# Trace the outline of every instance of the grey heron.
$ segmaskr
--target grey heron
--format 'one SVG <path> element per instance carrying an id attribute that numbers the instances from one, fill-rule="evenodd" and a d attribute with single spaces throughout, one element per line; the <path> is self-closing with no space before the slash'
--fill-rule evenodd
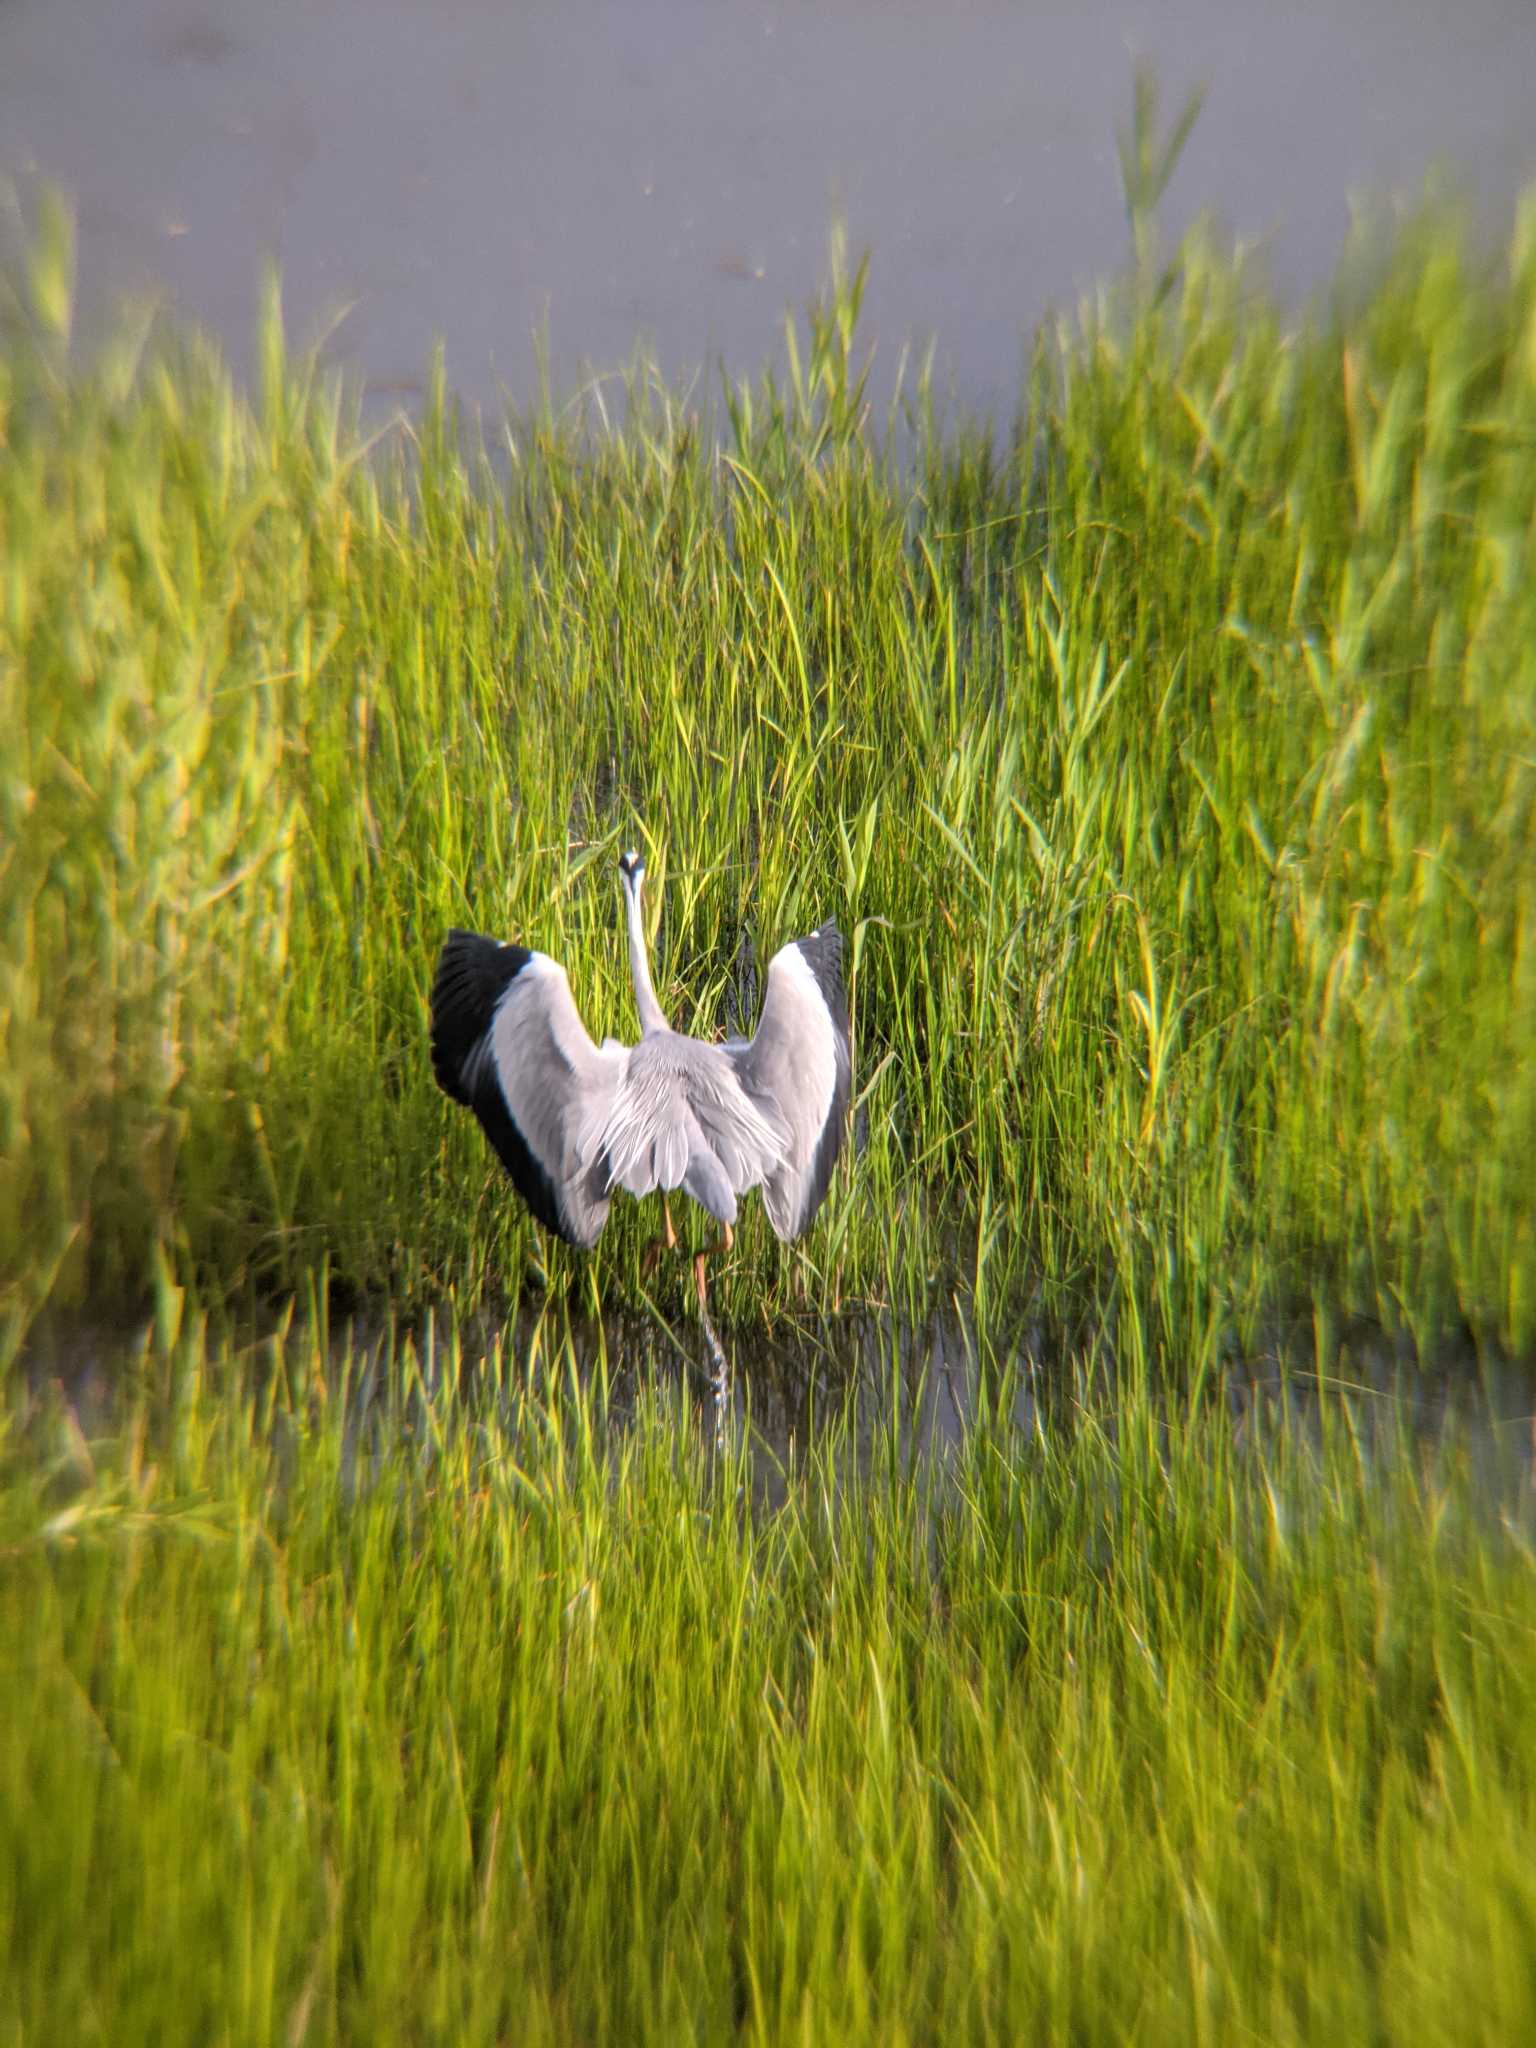
<path id="1" fill-rule="evenodd" d="M 431 1051 L 437 1081 L 447 1094 L 473 1111 L 528 1208 L 541 1224 L 572 1245 L 591 1248 L 603 1229 L 614 1192 L 662 1193 L 668 1248 L 677 1243 L 666 1195 L 680 1187 L 721 1225 L 722 1237 L 709 1250 L 729 1249 L 741 1195 L 760 1186 L 771 1227 L 782 1241 L 800 1237 L 824 1200 L 846 1128 L 850 1081 L 849 1030 L 841 967 L 842 937 L 834 920 L 779 949 L 769 964 L 761 1019 L 754 1037 L 710 1043 L 671 1029 L 652 988 L 641 911 L 644 863 L 633 851 L 620 857 L 630 967 L 641 1030 L 638 1044 L 591 1041 L 561 965 L 543 953 L 460 929 L 450 932 L 439 958 L 431 998 Z M 706 1306 L 704 1251 L 695 1254 L 694 1273 L 701 1309 Z"/>

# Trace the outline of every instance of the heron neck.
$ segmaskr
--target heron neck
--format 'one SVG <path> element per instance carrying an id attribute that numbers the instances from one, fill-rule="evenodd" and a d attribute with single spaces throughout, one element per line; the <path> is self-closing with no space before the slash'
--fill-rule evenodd
<path id="1" fill-rule="evenodd" d="M 625 897 L 631 974 L 642 1032 L 666 1030 L 667 1022 L 655 994 L 651 979 L 641 918 L 640 892 L 637 888 L 625 890 Z"/>

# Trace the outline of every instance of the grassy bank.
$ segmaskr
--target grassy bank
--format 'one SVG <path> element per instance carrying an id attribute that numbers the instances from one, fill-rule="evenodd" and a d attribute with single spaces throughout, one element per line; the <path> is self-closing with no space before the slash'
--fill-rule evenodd
<path id="1" fill-rule="evenodd" d="M 602 1389 L 577 1377 L 558 1313 L 530 1358 L 467 1350 L 451 1321 L 374 1359 L 379 1406 L 362 1405 L 363 1357 L 303 1329 L 236 1361 L 166 1301 L 120 1426 L 98 1440 L 56 1405 L 13 1416 L 0 1477 L 0 2039 L 113 2043 L 935 2041 L 1515 2042 L 1536 2030 L 1536 1605 L 1528 1438 L 1474 1459 L 1453 1430 L 1430 1447 L 1363 1410 L 1171 1411 L 1124 1385 L 1112 1412 L 1067 1394 L 1031 1433 L 998 1421 L 974 1433 L 947 1474 L 908 1472 L 893 1423 L 861 1466 L 835 1430 L 805 1451 L 773 1504 L 750 1493 L 747 1467 L 712 1468 L 695 1425 L 655 1388 L 611 1432 Z"/>
<path id="2" fill-rule="evenodd" d="M 1536 1066 L 1527 1055 L 1536 1003 L 1536 207 L 1526 202 L 1505 264 L 1476 268 L 1453 221 L 1421 222 L 1329 308 L 1287 326 L 1240 270 L 1200 238 L 1038 340 L 1015 431 L 1000 445 L 910 394 L 909 460 L 898 465 L 862 402 L 855 279 L 844 278 L 772 377 L 730 393 L 722 442 L 641 377 L 622 425 L 577 408 L 497 426 L 474 459 L 440 386 L 417 423 L 365 440 L 332 383 L 285 356 L 275 303 L 254 404 L 196 343 L 128 333 L 91 373 L 65 370 L 69 270 L 61 234 L 34 250 L 31 309 L 0 367 L 0 1018 L 0 1275 L 15 1337 L 43 1303 L 136 1313 L 158 1256 L 210 1304 L 282 1296 L 321 1268 L 356 1295 L 520 1292 L 545 1259 L 473 1130 L 438 1098 L 424 1056 L 425 996 L 438 939 L 452 921 L 517 935 L 563 956 L 594 1031 L 631 1031 L 611 856 L 632 839 L 651 854 L 663 995 L 680 1024 L 709 1029 L 752 1007 L 754 959 L 833 912 L 850 932 L 864 1146 L 803 1252 L 781 1253 L 754 1212 L 722 1295 L 735 1318 L 849 1297 L 913 1304 L 954 1264 L 985 1300 L 1031 1293 L 1052 1317 L 1113 1317 L 1124 1344 L 1200 1371 L 1272 1308 L 1321 1295 L 1432 1336 L 1452 1322 L 1522 1351 L 1536 1332 Z M 618 1215 L 585 1278 L 603 1300 L 635 1299 L 648 1217 Z"/>

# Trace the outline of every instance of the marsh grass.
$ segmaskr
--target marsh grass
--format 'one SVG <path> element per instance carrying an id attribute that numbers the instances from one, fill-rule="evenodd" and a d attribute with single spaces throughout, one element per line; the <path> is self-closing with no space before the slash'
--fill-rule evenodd
<path id="1" fill-rule="evenodd" d="M 411 1301 L 569 1283 L 590 1303 L 640 1300 L 645 1215 L 619 1212 L 590 1266 L 536 1241 L 472 1127 L 437 1096 L 424 1055 L 426 989 L 442 931 L 462 921 L 557 952 L 594 1031 L 631 1030 L 611 865 L 631 839 L 650 856 L 663 999 L 688 1029 L 751 1019 L 757 965 L 780 941 L 835 913 L 849 935 L 862 1143 L 805 1246 L 783 1253 L 752 1212 L 719 1296 L 737 1322 L 845 1299 L 921 1307 L 936 1284 L 1117 1332 L 1121 1347 L 1199 1376 L 1280 1306 L 1320 1299 L 1406 1326 L 1429 1348 L 1447 1327 L 1523 1352 L 1533 1339 L 1536 692 L 1536 204 L 1523 203 L 1505 262 L 1482 267 L 1443 213 L 1407 224 L 1336 301 L 1286 325 L 1244 268 L 1197 231 L 1164 264 L 1146 219 L 1164 163 L 1131 151 L 1135 272 L 1040 337 L 1011 435 L 941 421 L 920 380 L 877 433 L 857 333 L 862 272 L 840 267 L 773 374 L 725 392 L 715 424 L 637 372 L 619 414 L 592 399 L 471 431 L 436 376 L 419 420 L 365 432 L 339 384 L 285 349 L 275 289 L 264 314 L 261 393 L 248 401 L 204 344 L 140 322 L 91 368 L 70 367 L 67 217 L 43 224 L 15 288 L 0 379 L 0 1268 L 13 1350 L 42 1306 L 138 1311 L 158 1258 L 210 1305 L 282 1300 L 325 1271 L 342 1297 Z"/>
<path id="2" fill-rule="evenodd" d="M 441 1316 L 365 1351 L 342 1330 L 297 1322 L 242 1357 L 165 1288 L 127 1384 L 96 1423 L 46 1391 L 10 1410 L 0 1476 L 0 2035 L 19 2042 L 680 2041 L 1527 2039 L 1536 2023 L 1536 1606 L 1528 1436 L 1488 1454 L 1455 1428 L 1410 1437 L 1390 1402 L 1167 1403 L 1123 1380 L 1109 1405 L 1069 1366 L 1027 1432 L 1011 1429 L 1008 1379 L 945 1466 L 911 1463 L 891 1406 L 859 1456 L 834 1411 L 764 1497 L 744 1449 L 719 1462 L 664 1374 L 625 1394 L 577 1364 L 560 1311 L 547 1312 L 534 1365 Z"/>
<path id="3" fill-rule="evenodd" d="M 650 377 L 482 428 L 455 411 L 441 366 L 418 419 L 366 426 L 338 381 L 287 350 L 274 286 L 253 399 L 198 339 L 132 319 L 91 367 L 72 358 L 69 216 L 47 210 L 0 303 L 0 2036 L 4 2041 L 1515 2040 L 1536 2037 L 1536 1586 L 1528 1427 L 1423 1430 L 1408 1400 L 1344 1387 L 1355 1328 L 1387 1355 L 1531 1353 L 1536 1275 L 1536 197 L 1494 266 L 1443 211 L 1401 225 L 1324 305 L 1285 323 L 1256 279 L 1202 231 L 1164 254 L 1154 215 L 1186 116 L 1160 141 L 1145 90 L 1122 147 L 1135 261 L 1125 280 L 1037 336 L 1010 432 L 942 416 L 920 377 L 874 422 L 857 328 L 864 273 L 841 264 L 770 374 L 691 407 Z M 625 843 L 649 855 L 663 1001 L 686 1028 L 749 1026 L 767 953 L 834 912 L 849 935 L 858 1137 L 813 1233 L 786 1252 L 752 1206 L 715 1298 L 737 1361 L 792 1331 L 818 1371 L 778 1465 L 744 1432 L 714 1457 L 689 1388 L 682 1272 L 643 1276 L 647 1215 L 621 1206 L 590 1261 L 540 1240 L 426 1061 L 426 992 L 443 930 L 465 922 L 557 952 L 595 1032 L 631 1029 L 612 866 Z M 934 1442 L 904 1373 L 911 1333 L 948 1302 L 971 1350 L 965 1425 Z M 840 1410 L 840 1367 L 873 1330 L 891 1399 Z M 1277 1388 L 1243 1406 L 1228 1364 L 1275 1347 Z"/>

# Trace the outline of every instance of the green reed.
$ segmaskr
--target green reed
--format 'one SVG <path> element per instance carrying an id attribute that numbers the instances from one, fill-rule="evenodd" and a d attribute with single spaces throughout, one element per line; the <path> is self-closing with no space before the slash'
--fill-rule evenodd
<path id="1" fill-rule="evenodd" d="M 630 841 L 649 855 L 663 1002 L 691 1030 L 751 1021 L 756 969 L 775 945 L 835 913 L 849 936 L 861 1140 L 811 1237 L 784 1253 L 752 1210 L 721 1294 L 736 1319 L 847 1300 L 922 1305 L 936 1285 L 1115 1328 L 1122 1348 L 1200 1373 L 1279 1311 L 1321 1299 L 1435 1336 L 1454 1324 L 1523 1351 L 1533 1339 L 1536 951 L 1536 467 L 1536 199 L 1523 203 L 1505 261 L 1482 264 L 1455 219 L 1430 212 L 1353 266 L 1331 300 L 1288 320 L 1244 267 L 1197 231 L 1161 267 L 1145 213 L 1161 174 L 1155 150 L 1137 172 L 1137 266 L 1126 281 L 1040 333 L 1010 433 L 941 419 L 921 378 L 872 420 L 857 325 L 864 273 L 840 266 L 778 366 L 700 412 L 637 368 L 616 411 L 597 399 L 472 426 L 436 378 L 418 421 L 366 425 L 336 381 L 286 352 L 275 289 L 264 313 L 260 394 L 239 392 L 206 344 L 141 324 L 87 369 L 69 364 L 68 242 L 60 216 L 18 276 L 0 382 L 0 1268 L 13 1349 L 41 1307 L 138 1314 L 159 1258 L 211 1306 L 283 1299 L 323 1271 L 353 1299 L 523 1292 L 560 1276 L 604 1302 L 638 1298 L 648 1216 L 619 1213 L 590 1265 L 538 1241 L 471 1125 L 436 1093 L 425 1056 L 426 992 L 444 929 L 465 922 L 560 954 L 593 1032 L 631 1032 L 613 861 Z"/>
<path id="2" fill-rule="evenodd" d="M 1536 1603 L 1525 1429 L 1412 1431 L 1406 1400 L 1345 1391 L 1351 1311 L 1430 1350 L 1449 1332 L 1524 1353 L 1536 1335 L 1536 194 L 1496 263 L 1435 209 L 1352 255 L 1332 296 L 1293 316 L 1203 230 L 1164 253 L 1154 211 L 1191 110 L 1159 141 L 1148 87 L 1121 148 L 1135 259 L 1125 279 L 1037 335 L 1011 426 L 944 416 L 919 376 L 875 419 L 858 328 L 864 273 L 841 262 L 769 371 L 697 407 L 636 366 L 622 398 L 471 423 L 437 374 L 419 419 L 379 423 L 286 340 L 273 287 L 252 397 L 201 340 L 130 315 L 94 363 L 72 356 L 69 216 L 50 205 L 0 289 L 0 1936 L 3 2042 L 1518 2040 L 1536 2034 Z M 787 1469 L 709 1450 L 671 1368 L 641 1370 L 588 1312 L 638 1306 L 670 1362 L 684 1275 L 641 1270 L 650 1217 L 622 1204 L 590 1261 L 541 1239 L 426 1061 L 426 995 L 442 932 L 465 922 L 558 952 L 594 1033 L 632 1031 L 613 860 L 630 843 L 648 853 L 662 1000 L 686 1029 L 748 1026 L 767 953 L 834 913 L 848 935 L 859 1139 L 804 1245 L 780 1249 L 754 1206 L 716 1282 L 728 1344 L 745 1361 L 754 1323 L 809 1329 L 834 1365 L 856 1345 L 842 1306 L 889 1311 L 891 1399 L 798 1435 Z M 945 1458 L 917 1455 L 901 1334 L 956 1295 L 976 1349 L 976 1415 Z M 1274 1347 L 1298 1376 L 1247 1407 L 1217 1375 Z M 477 1308 L 521 1313 L 487 1342 Z"/>
<path id="3" fill-rule="evenodd" d="M 445 1315 L 363 1340 L 317 1321 L 233 1352 L 167 1284 L 110 1412 L 91 1419 L 50 1393 L 11 1403 L 0 1468 L 0 2039 L 91 2043 L 873 2041 L 1519 2041 L 1536 2026 L 1536 1606 L 1528 1436 L 1418 1439 L 1390 1400 L 1163 1404 L 1127 1382 L 1111 1406 L 1070 1369 L 1027 1427 L 1011 1423 L 1009 1378 L 946 1463 L 912 1466 L 897 1399 L 862 1451 L 835 1414 L 777 1476 L 707 1450 L 707 1424 L 657 1375 L 626 1386 L 578 1367 L 569 1323 L 553 1304 L 515 1348 Z"/>

